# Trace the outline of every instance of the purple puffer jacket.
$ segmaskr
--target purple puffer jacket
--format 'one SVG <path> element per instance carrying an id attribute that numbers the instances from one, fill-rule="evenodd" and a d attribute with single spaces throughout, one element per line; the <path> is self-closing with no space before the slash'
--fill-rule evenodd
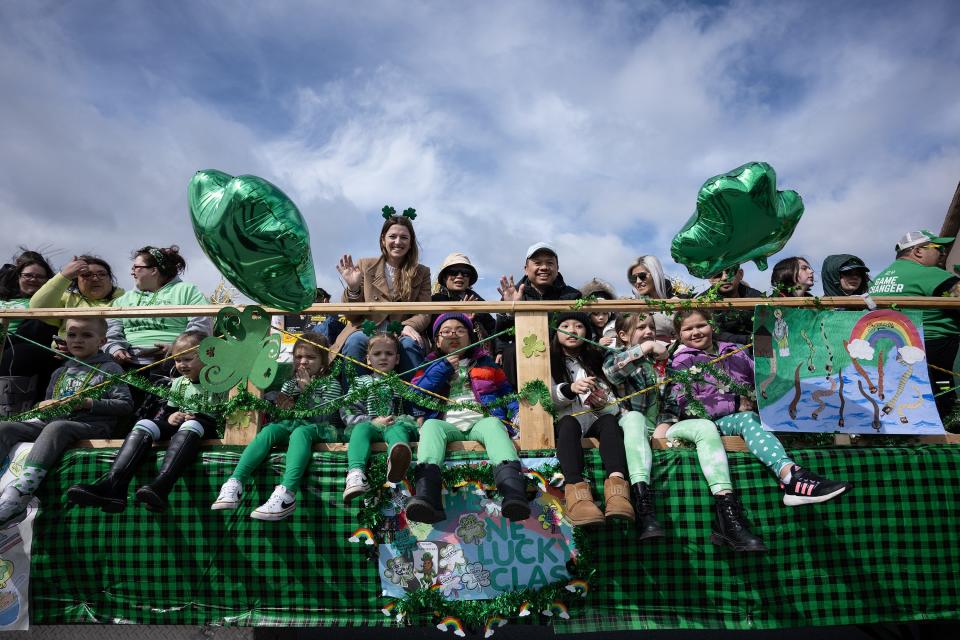
<path id="1" fill-rule="evenodd" d="M 692 385 L 693 393 L 702 404 L 711 418 L 716 419 L 737 412 L 739 408 L 739 399 L 737 394 L 732 391 L 721 392 L 713 382 L 714 378 L 707 373 L 705 383 L 696 383 Z M 706 363 L 718 357 L 741 348 L 743 346 L 725 342 L 717 342 L 718 354 L 713 354 L 697 349 L 681 346 L 675 353 L 671 362 L 671 369 L 684 370 L 700 363 Z M 722 360 L 714 365 L 727 373 L 735 383 L 754 388 L 754 362 L 745 349 L 744 350 Z M 683 413 L 687 403 L 683 386 L 675 383 L 672 387 L 673 396 Z"/>

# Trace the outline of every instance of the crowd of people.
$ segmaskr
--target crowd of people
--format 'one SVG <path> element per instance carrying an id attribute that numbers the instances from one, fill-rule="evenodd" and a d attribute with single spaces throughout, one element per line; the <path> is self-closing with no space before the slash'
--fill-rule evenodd
<path id="1" fill-rule="evenodd" d="M 589 305 L 552 316 L 550 390 L 556 410 L 557 455 L 565 478 L 565 514 L 574 525 L 591 526 L 613 518 L 637 521 L 641 539 L 664 536 L 653 507 L 651 436 L 692 442 L 715 507 L 711 540 L 739 551 L 763 551 L 766 547 L 750 528 L 732 483 L 720 435 L 738 435 L 779 484 L 786 506 L 825 502 L 850 490 L 850 484 L 826 478 L 796 464 L 773 433 L 765 429 L 752 398 L 753 360 L 746 346 L 753 336 L 752 310 L 621 313 L 590 312 Z M 237 509 L 252 473 L 274 447 L 287 446 L 286 470 L 274 493 L 250 517 L 278 521 L 294 513 L 298 493 L 316 442 L 349 441 L 343 500 L 347 504 L 371 489 L 365 474 L 373 442 L 387 442 L 387 479 L 399 483 L 412 465 L 416 492 L 406 507 L 409 520 L 431 523 L 445 520 L 440 471 L 450 441 L 476 440 L 485 446 L 506 519 L 523 520 L 530 516 L 521 466 L 513 441 L 519 434 L 515 345 L 509 336 L 510 314 L 431 313 L 331 317 L 307 329 L 294 345 L 292 373 L 275 398 L 278 408 L 312 409 L 335 401 L 352 388 L 360 399 L 332 414 L 271 421 L 249 444 L 210 509 Z M 119 426 L 132 425 L 109 471 L 94 483 L 74 485 L 68 492 L 69 501 L 115 513 L 125 510 L 131 477 L 156 441 L 170 440 L 158 476 L 134 494 L 150 510 L 163 511 L 176 482 L 196 455 L 201 438 L 215 435 L 218 417 L 190 409 L 189 398 L 209 398 L 199 382 L 202 367 L 195 346 L 212 331 L 209 317 L 152 317 L 113 319 L 81 318 L 13 320 L 5 329 L 0 377 L 33 381 L 24 387 L 27 405 L 61 410 L 48 417 L 0 423 L 0 458 L 19 442 L 35 441 L 20 478 L 0 494 L 0 529 L 22 518 L 27 502 L 64 450 L 79 439 L 109 437 Z M 40 253 L 25 251 L 0 271 L 0 308 L 148 307 L 207 303 L 199 288 L 180 279 L 187 266 L 177 247 L 146 246 L 133 252 L 131 290 L 120 289 L 110 264 L 92 255 L 77 256 L 56 273 Z M 412 216 L 388 215 L 379 233 L 379 255 L 358 260 L 344 254 L 335 265 L 344 285 L 343 302 L 477 301 L 478 270 L 468 256 L 455 251 L 445 258 L 434 281 L 420 258 Z M 950 239 L 914 230 L 901 237 L 893 263 L 874 276 L 861 258 L 847 254 L 826 256 L 820 273 L 827 296 L 960 295 L 960 279 L 942 264 Z M 503 301 L 616 299 L 615 287 L 595 277 L 576 289 L 561 276 L 558 251 L 547 242 L 537 242 L 526 250 L 522 277 L 502 276 L 498 290 Z M 926 347 L 932 384 L 950 387 L 960 334 L 960 313 L 932 308 L 923 312 Z M 670 300 L 678 296 L 657 257 L 645 254 L 626 267 L 626 280 L 635 299 Z M 816 274 L 808 258 L 790 256 L 772 267 L 770 297 L 809 296 Z M 736 388 L 711 382 L 639 394 L 673 372 L 699 366 L 717 361 Z M 744 282 L 742 269 L 736 264 L 710 276 L 709 299 L 759 298 L 765 294 Z M 154 381 L 171 385 L 171 400 L 158 399 L 113 379 L 125 370 L 147 366 L 173 355 L 174 366 L 150 369 Z M 604 509 L 598 507 L 584 472 L 583 437 L 597 437 L 603 468 Z M 425 400 L 417 403 L 381 382 L 393 372 L 412 383 Z M 357 378 L 332 364 L 339 357 L 366 367 Z M 952 410 L 956 395 L 937 395 L 937 408 L 944 417 Z M 84 392 L 98 384 L 108 388 L 93 399 Z"/>

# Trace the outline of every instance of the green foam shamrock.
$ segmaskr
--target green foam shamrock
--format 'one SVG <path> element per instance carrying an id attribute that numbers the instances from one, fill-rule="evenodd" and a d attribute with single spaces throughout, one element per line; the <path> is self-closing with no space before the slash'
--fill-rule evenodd
<path id="1" fill-rule="evenodd" d="M 204 365 L 200 377 L 200 385 L 210 393 L 220 393 L 239 385 L 245 386 L 248 380 L 258 388 L 265 389 L 273 382 L 277 374 L 277 357 L 280 351 L 281 340 L 279 335 L 270 335 L 270 318 L 260 306 L 248 306 L 242 313 L 234 307 L 224 307 L 218 314 L 216 328 L 225 338 L 211 336 L 204 339 L 199 346 L 199 356 Z"/>
<path id="2" fill-rule="evenodd" d="M 545 352 L 546 348 L 545 343 L 535 334 L 532 333 L 524 338 L 523 343 L 522 352 L 526 358 L 531 358 L 540 353 Z"/>
<path id="3" fill-rule="evenodd" d="M 388 219 L 396 215 L 396 209 L 391 206 L 387 205 L 382 208 L 382 215 L 384 219 Z"/>
<path id="4" fill-rule="evenodd" d="M 761 271 L 767 268 L 766 258 L 780 251 L 791 236 L 804 211 L 802 200 L 795 191 L 776 191 L 776 172 L 768 163 L 750 162 L 728 173 L 710 178 L 703 185 L 698 194 L 696 211 L 672 240 L 671 255 L 676 262 L 685 265 L 692 276 L 705 278 L 751 259 Z"/>
<path id="5" fill-rule="evenodd" d="M 394 334 L 398 336 L 402 334 L 403 329 L 404 325 L 399 321 L 392 321 L 387 324 L 386 328 L 386 332 Z"/>
<path id="6" fill-rule="evenodd" d="M 376 332 L 378 324 L 370 320 L 366 320 L 361 324 L 360 328 L 363 333 L 368 336 L 372 336 Z"/>

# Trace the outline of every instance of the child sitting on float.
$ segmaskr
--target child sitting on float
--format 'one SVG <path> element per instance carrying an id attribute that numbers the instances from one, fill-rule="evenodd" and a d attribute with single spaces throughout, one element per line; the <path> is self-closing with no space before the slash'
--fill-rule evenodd
<path id="1" fill-rule="evenodd" d="M 623 314 L 617 321 L 618 341 L 626 346 L 622 351 L 608 354 L 603 366 L 604 372 L 623 401 L 625 413 L 619 421 L 623 429 L 628 468 L 639 529 L 639 539 L 662 537 L 665 533 L 654 513 L 651 487 L 652 455 L 649 436 L 689 442 L 695 445 L 700 468 L 715 499 L 716 516 L 713 525 L 712 542 L 729 546 L 737 551 L 766 551 L 762 541 L 750 531 L 737 496 L 733 493 L 727 457 L 718 430 L 710 420 L 694 418 L 678 421 L 679 410 L 670 394 L 662 391 L 663 365 L 668 357 L 666 349 L 656 337 L 655 320 L 652 314 Z"/>
<path id="2" fill-rule="evenodd" d="M 583 312 L 563 312 L 553 318 L 558 327 L 551 341 L 551 394 L 559 416 L 556 426 L 557 454 L 565 480 L 565 516 L 575 526 L 602 524 L 606 519 L 624 519 L 633 521 L 635 517 L 630 501 L 630 489 L 625 478 L 627 470 L 622 431 L 618 418 L 620 410 L 602 373 L 603 351 L 583 339 L 593 341 L 596 335 L 589 317 Z M 598 437 L 605 474 L 604 489 L 605 511 L 601 511 L 594 502 L 589 485 L 584 478 L 584 456 L 581 440 L 585 437 Z"/>
<path id="3" fill-rule="evenodd" d="M 779 479 L 785 505 L 792 506 L 824 502 L 842 494 L 852 487 L 849 483 L 830 480 L 798 465 L 788 456 L 778 438 L 763 427 L 760 417 L 754 410 L 755 405 L 751 397 L 738 394 L 713 376 L 708 369 L 704 374 L 704 381 L 694 381 L 689 387 L 693 398 L 699 401 L 720 432 L 726 436 L 742 436 L 748 449 Z M 752 393 L 754 377 L 754 361 L 742 347 L 734 344 L 714 341 L 711 312 L 705 310 L 687 309 L 676 312 L 674 323 L 681 345 L 674 354 L 671 367 L 679 372 L 697 366 L 702 370 L 707 362 L 726 356 L 713 365 L 728 376 L 737 385 L 748 388 Z M 683 385 L 673 385 L 673 392 L 681 412 L 689 413 L 691 398 L 687 397 Z"/>
<path id="4" fill-rule="evenodd" d="M 127 488 L 136 470 L 146 458 L 154 443 L 160 440 L 169 440 L 163 462 L 155 479 L 137 490 L 134 498 L 150 511 L 162 512 L 168 507 L 168 495 L 185 469 L 196 456 L 202 438 L 217 438 L 217 420 L 214 416 L 196 409 L 193 405 L 211 401 L 209 396 L 198 382 L 203 365 L 196 348 L 207 335 L 191 330 L 180 334 L 172 344 L 176 371 L 181 375 L 170 382 L 171 399 L 167 402 L 145 402 L 139 413 L 140 417 L 122 444 L 110 469 L 93 484 L 75 484 L 67 490 L 67 497 L 70 502 L 84 506 L 95 506 L 108 513 L 124 512 L 127 501 Z"/>
<path id="5" fill-rule="evenodd" d="M 265 460 L 274 447 L 287 445 L 285 471 L 282 479 L 266 502 L 258 507 L 250 514 L 250 518 L 267 521 L 279 521 L 289 516 L 296 509 L 296 494 L 304 474 L 312 458 L 312 446 L 319 442 L 336 442 L 339 436 L 326 414 L 308 418 L 279 420 L 266 425 L 246 447 L 231 477 L 224 483 L 216 500 L 211 506 L 212 510 L 237 509 L 241 499 L 244 485 L 249 479 L 255 468 Z M 341 385 L 335 376 L 331 376 L 326 338 L 319 333 L 308 332 L 301 335 L 295 343 L 293 351 L 294 376 L 283 384 L 276 404 L 282 409 L 314 409 L 335 401 L 341 396 Z"/>
<path id="6" fill-rule="evenodd" d="M 506 406 L 488 407 L 513 391 L 503 371 L 486 351 L 479 347 L 463 352 L 469 346 L 473 328 L 472 322 L 462 313 L 444 313 L 437 318 L 432 327 L 437 350 L 428 360 L 440 358 L 415 375 L 413 384 L 449 399 L 455 405 L 474 401 L 490 411 L 487 416 L 471 408 L 455 408 L 426 411 L 426 420 L 421 427 L 417 463 L 415 468 L 416 494 L 407 504 L 406 513 L 408 520 L 433 524 L 446 518 L 441 498 L 442 482 L 440 466 L 444 462 L 448 441 L 476 440 L 484 446 L 494 470 L 494 481 L 502 497 L 502 513 L 509 520 L 517 521 L 529 518 L 530 510 L 526 495 L 526 481 L 521 472 L 521 465 L 511 437 L 512 424 L 508 421 L 516 418 L 519 406 L 515 400 Z"/>
<path id="7" fill-rule="evenodd" d="M 362 389 L 367 390 L 357 401 L 340 410 L 349 442 L 347 454 L 348 468 L 343 499 L 346 504 L 371 489 L 364 471 L 370 456 L 370 445 L 374 442 L 386 442 L 388 446 L 387 467 L 387 480 L 394 483 L 400 483 L 406 475 L 412 458 L 412 453 L 409 443 L 417 439 L 418 429 L 417 420 L 407 413 L 405 400 L 391 387 L 381 382 L 384 376 L 393 372 L 399 363 L 402 347 L 398 337 L 391 333 L 377 333 L 369 338 L 366 356 L 367 363 L 374 371 L 370 374 L 357 377 L 353 384 L 353 390 Z"/>

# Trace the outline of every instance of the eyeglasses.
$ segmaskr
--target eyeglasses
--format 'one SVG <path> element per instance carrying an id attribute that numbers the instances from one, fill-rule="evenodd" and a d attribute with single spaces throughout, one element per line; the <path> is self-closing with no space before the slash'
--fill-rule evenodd
<path id="1" fill-rule="evenodd" d="M 157 267 L 155 267 L 144 265 L 133 265 L 132 268 L 135 271 L 142 269 L 153 269 Z"/>
<path id="2" fill-rule="evenodd" d="M 43 274 L 37 274 L 21 273 L 19 277 L 21 279 L 31 281 L 45 281 L 49 279 L 47 275 Z"/>
<path id="3" fill-rule="evenodd" d="M 109 278 L 109 274 L 105 272 L 88 272 L 79 274 L 80 278 L 88 280 L 103 280 Z"/>
<path id="4" fill-rule="evenodd" d="M 646 272 L 638 272 L 640 273 L 631 274 L 629 277 L 629 282 L 632 284 L 645 283 L 649 274 Z"/>
<path id="5" fill-rule="evenodd" d="M 460 269 L 450 268 L 445 271 L 447 278 L 461 276 L 468 279 L 472 276 L 472 272 L 466 269 Z"/>
<path id="6" fill-rule="evenodd" d="M 438 336 L 446 338 L 454 336 L 460 337 L 464 337 L 468 335 L 468 330 L 464 328 L 460 328 L 456 329 L 447 329 L 439 331 Z"/>

